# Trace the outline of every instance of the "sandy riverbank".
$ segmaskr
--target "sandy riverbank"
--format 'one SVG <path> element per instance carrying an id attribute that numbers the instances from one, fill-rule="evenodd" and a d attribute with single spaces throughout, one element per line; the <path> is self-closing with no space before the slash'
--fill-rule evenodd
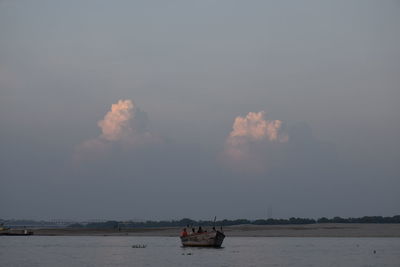
<path id="1" fill-rule="evenodd" d="M 267 225 L 263 226 L 255 225 L 243 225 L 224 227 L 224 231 L 227 236 L 258 237 L 400 237 L 400 224 L 311 224 L 309 225 Z M 119 231 L 116 229 L 83 229 L 75 228 L 41 229 L 32 229 L 34 235 L 51 236 L 178 236 L 182 229 L 175 227 L 167 227 L 163 228 L 140 228 L 122 229 Z"/>

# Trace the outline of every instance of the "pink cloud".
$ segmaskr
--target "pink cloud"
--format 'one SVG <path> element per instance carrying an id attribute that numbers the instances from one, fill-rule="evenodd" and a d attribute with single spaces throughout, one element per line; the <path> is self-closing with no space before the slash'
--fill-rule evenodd
<path id="1" fill-rule="evenodd" d="M 264 170 L 264 158 L 265 153 L 268 153 L 266 144 L 271 143 L 283 143 L 288 142 L 289 138 L 287 134 L 282 131 L 282 121 L 278 120 L 266 120 L 264 110 L 259 112 L 250 112 L 244 117 L 239 116 L 235 118 L 233 125 L 233 129 L 227 138 L 225 144 L 224 154 L 225 162 L 237 169 L 246 170 L 260 171 Z M 260 152 L 261 148 L 265 147 L 261 154 Z"/>
<path id="2" fill-rule="evenodd" d="M 128 100 L 120 100 L 116 103 L 112 105 L 110 110 L 106 114 L 103 119 L 98 122 L 101 132 L 100 136 L 85 141 L 76 147 L 74 158 L 79 161 L 85 159 L 90 159 L 97 158 L 102 155 L 106 155 L 114 144 L 120 144 L 125 149 L 130 149 L 136 146 L 145 144 L 161 142 L 161 139 L 152 134 L 146 129 L 147 119 L 144 112 L 140 111 L 131 100 L 127 99 Z"/>

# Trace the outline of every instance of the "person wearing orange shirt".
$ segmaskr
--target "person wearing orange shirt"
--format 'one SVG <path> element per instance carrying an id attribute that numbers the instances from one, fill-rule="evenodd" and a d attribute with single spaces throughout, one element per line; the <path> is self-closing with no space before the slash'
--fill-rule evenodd
<path id="1" fill-rule="evenodd" d="M 186 229 L 185 227 L 181 233 L 181 236 L 184 237 L 186 237 L 188 234 L 186 230 Z"/>

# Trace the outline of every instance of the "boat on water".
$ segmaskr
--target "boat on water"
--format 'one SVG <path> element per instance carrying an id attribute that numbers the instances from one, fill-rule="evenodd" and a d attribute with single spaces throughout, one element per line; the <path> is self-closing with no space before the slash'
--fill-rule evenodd
<path id="1" fill-rule="evenodd" d="M 24 230 L 17 230 L 19 231 L 12 230 L 14 231 L 4 231 L 0 232 L 0 235 L 15 236 L 22 236 L 33 235 L 33 232 L 32 231 Z"/>
<path id="2" fill-rule="evenodd" d="M 18 236 L 25 235 L 33 235 L 33 231 L 26 229 L 13 229 L 6 227 L 2 224 L 0 226 L 0 235 Z"/>
<path id="3" fill-rule="evenodd" d="M 182 241 L 182 246 L 199 247 L 221 247 L 223 241 L 225 237 L 224 233 L 221 231 L 216 230 L 211 232 L 195 233 L 189 234 L 185 236 L 180 235 L 181 243 Z"/>

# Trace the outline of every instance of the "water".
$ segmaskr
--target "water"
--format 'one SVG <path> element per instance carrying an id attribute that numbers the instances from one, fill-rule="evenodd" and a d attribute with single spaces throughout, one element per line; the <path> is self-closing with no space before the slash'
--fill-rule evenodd
<path id="1" fill-rule="evenodd" d="M 181 248 L 179 238 L 167 237 L 119 237 L 87 236 L 83 237 L 73 236 L 0 236 L 0 266 L 94 266 L 353 266 L 400 266 L 400 238 L 279 238 L 257 237 L 227 237 L 224 242 L 223 247 L 219 249 L 205 248 Z M 132 248 L 132 245 L 146 244 L 147 248 Z"/>

